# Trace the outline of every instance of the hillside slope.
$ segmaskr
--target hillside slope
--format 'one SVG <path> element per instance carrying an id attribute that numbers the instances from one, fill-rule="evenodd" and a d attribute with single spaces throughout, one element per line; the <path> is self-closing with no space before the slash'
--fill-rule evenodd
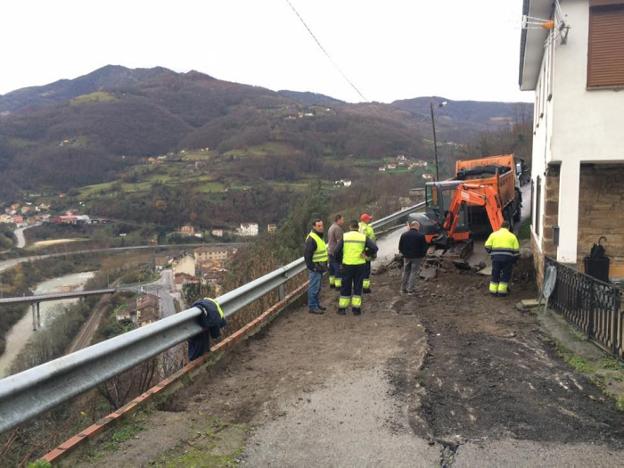
<path id="1" fill-rule="evenodd" d="M 146 157 L 208 147 L 223 155 L 250 154 L 258 147 L 265 149 L 250 167 L 285 165 L 304 174 L 319 174 L 325 160 L 363 159 L 380 161 L 400 152 L 425 159 L 431 152 L 428 98 L 420 98 L 387 104 L 376 103 L 350 104 L 319 94 L 284 91 L 275 92 L 264 88 L 223 81 L 198 72 L 179 73 L 160 67 L 149 69 L 132 69 L 110 65 L 72 80 L 62 80 L 43 86 L 25 88 L 0 96 L 0 200 L 9 201 L 19 190 L 52 192 L 115 179 L 130 166 L 144 162 Z M 441 141 L 465 143 L 482 131 L 505 127 L 518 116 L 529 113 L 530 105 L 457 101 L 438 111 Z M 264 151 L 278 147 L 279 151 Z"/>

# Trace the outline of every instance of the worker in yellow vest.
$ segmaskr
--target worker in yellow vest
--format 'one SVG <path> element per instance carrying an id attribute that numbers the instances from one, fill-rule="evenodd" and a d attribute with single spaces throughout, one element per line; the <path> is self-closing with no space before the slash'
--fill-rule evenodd
<path id="1" fill-rule="evenodd" d="M 492 276 L 489 288 L 490 293 L 494 296 L 507 296 L 509 292 L 509 283 L 511 278 L 513 266 L 516 262 L 520 255 L 519 250 L 519 243 L 517 238 L 509 229 L 510 225 L 507 221 L 503 221 L 500 229 L 492 233 L 486 241 L 485 246 L 486 251 L 490 254 L 492 262 Z"/>
<path id="2" fill-rule="evenodd" d="M 305 244 L 304 257 L 309 276 L 308 297 L 308 304 L 309 312 L 313 314 L 323 314 L 326 308 L 320 304 L 320 300 L 321 282 L 323 274 L 327 271 L 328 253 L 327 245 L 323 239 L 324 227 L 322 219 L 315 219 L 312 224 L 312 229 L 306 238 Z"/>
<path id="3" fill-rule="evenodd" d="M 374 241 L 364 234 L 359 232 L 359 223 L 354 219 L 350 224 L 350 231 L 345 233 L 342 240 L 338 243 L 334 252 L 335 258 L 339 260 L 341 264 L 341 275 L 342 279 L 338 312 L 341 315 L 346 315 L 347 309 L 351 304 L 353 315 L 361 315 L 363 282 L 366 271 L 366 266 L 367 258 L 374 256 L 377 252 L 378 248 Z"/>
<path id="4" fill-rule="evenodd" d="M 371 215 L 367 213 L 363 213 L 360 217 L 359 230 L 360 233 L 365 234 L 366 238 L 370 239 L 374 242 L 376 242 L 376 236 L 373 227 L 369 223 L 374 219 Z M 371 260 L 375 257 L 368 256 L 366 260 L 365 274 L 363 281 L 363 293 L 371 293 L 371 282 L 370 278 L 371 274 Z"/>

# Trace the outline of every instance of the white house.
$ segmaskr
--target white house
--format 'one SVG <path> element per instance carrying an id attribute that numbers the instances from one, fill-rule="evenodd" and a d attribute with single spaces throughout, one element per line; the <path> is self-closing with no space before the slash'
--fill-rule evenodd
<path id="1" fill-rule="evenodd" d="M 624 200 L 624 0 L 524 0 L 523 15 L 530 22 L 521 34 L 520 70 L 519 83 L 522 90 L 535 91 L 534 129 L 532 163 L 532 241 L 539 274 L 543 272 L 543 256 L 548 255 L 563 263 L 582 265 L 582 259 L 601 235 L 607 236 L 607 254 L 612 257 L 611 277 L 624 277 L 624 216 L 621 211 Z"/>
<path id="2" fill-rule="evenodd" d="M 259 225 L 256 223 L 241 223 L 239 228 L 236 229 L 236 234 L 240 236 L 250 237 L 257 236 L 259 232 Z"/>

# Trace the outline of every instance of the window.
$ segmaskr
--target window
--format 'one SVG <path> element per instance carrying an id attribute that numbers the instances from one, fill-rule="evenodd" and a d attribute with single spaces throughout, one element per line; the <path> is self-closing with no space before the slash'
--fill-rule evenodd
<path id="1" fill-rule="evenodd" d="M 624 86 L 624 0 L 591 0 L 590 8 L 588 56 L 587 88 L 616 87 Z"/>

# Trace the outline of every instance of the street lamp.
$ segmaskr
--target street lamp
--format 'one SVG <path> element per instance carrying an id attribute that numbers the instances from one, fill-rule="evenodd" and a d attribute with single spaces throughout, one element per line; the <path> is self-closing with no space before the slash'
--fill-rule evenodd
<path id="1" fill-rule="evenodd" d="M 437 142 L 435 125 L 434 108 L 434 102 L 431 100 L 430 105 L 431 117 L 433 133 L 434 158 L 435 162 L 435 173 L 436 177 L 435 178 L 436 182 L 439 181 L 439 170 L 438 161 Z M 448 104 L 447 100 L 440 103 L 437 103 L 435 107 L 442 108 Z"/>

